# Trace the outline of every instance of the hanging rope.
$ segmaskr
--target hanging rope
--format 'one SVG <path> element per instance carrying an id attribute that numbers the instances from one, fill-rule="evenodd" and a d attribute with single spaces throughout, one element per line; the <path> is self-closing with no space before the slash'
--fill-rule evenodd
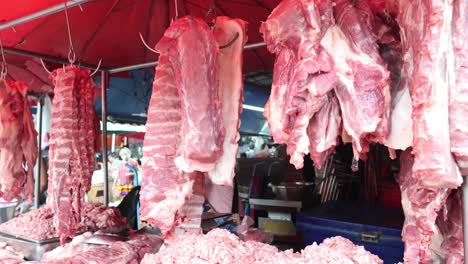
<path id="1" fill-rule="evenodd" d="M 71 29 L 69 20 L 67 4 L 65 2 L 65 10 L 64 8 L 66 19 L 66 23 L 68 32 L 69 42 L 69 48 L 68 59 L 70 64 L 74 64 L 76 59 L 76 55 L 73 44 L 72 39 Z"/>
<path id="2" fill-rule="evenodd" d="M 7 75 L 7 62 L 5 58 L 5 54 L 3 46 L 3 42 L 1 36 L 0 37 L 0 50 L 2 58 L 1 69 L 0 75 L 0 79 L 5 79 Z"/>

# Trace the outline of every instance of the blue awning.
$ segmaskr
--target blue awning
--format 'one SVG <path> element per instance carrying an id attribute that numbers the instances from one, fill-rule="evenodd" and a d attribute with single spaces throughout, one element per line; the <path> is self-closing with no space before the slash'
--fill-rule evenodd
<path id="1" fill-rule="evenodd" d="M 109 118 L 115 122 L 144 124 L 146 121 L 146 115 L 152 91 L 152 86 L 154 75 L 151 71 L 146 70 L 131 71 L 132 78 L 110 78 L 109 88 L 107 92 L 107 110 Z M 269 91 L 263 88 L 260 88 L 250 84 L 245 84 L 244 89 L 244 104 L 243 111 L 241 115 L 241 133 L 256 134 L 262 134 L 267 135 L 269 131 L 263 113 L 263 108 L 269 97 Z M 101 114 L 101 99 L 99 98 L 94 103 L 95 110 Z M 100 77 L 95 77 L 96 83 L 100 83 Z"/>

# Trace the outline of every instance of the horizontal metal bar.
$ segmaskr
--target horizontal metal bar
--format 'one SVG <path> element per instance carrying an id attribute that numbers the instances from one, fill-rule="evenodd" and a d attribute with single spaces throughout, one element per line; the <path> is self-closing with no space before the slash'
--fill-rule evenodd
<path id="1" fill-rule="evenodd" d="M 7 22 L 0 24 L 0 30 L 2 30 L 20 25 L 21 24 L 46 16 L 62 11 L 65 9 L 65 5 L 68 9 L 69 8 L 83 4 L 87 2 L 90 2 L 92 0 L 70 0 L 65 4 L 60 4 L 37 12 L 17 19 Z"/>
<path id="2" fill-rule="evenodd" d="M 68 59 L 57 57 L 42 54 L 33 52 L 27 51 L 11 48 L 4 48 L 5 53 L 13 54 L 28 57 L 43 59 L 43 60 L 55 63 L 62 64 L 69 64 L 69 63 Z M 91 69 L 92 70 L 96 70 L 98 66 L 85 63 L 79 63 L 79 65 L 83 68 Z M 101 66 L 99 69 L 101 71 L 107 71 L 107 69 Z"/>
<path id="3" fill-rule="evenodd" d="M 123 67 L 116 68 L 108 70 L 109 73 L 112 74 L 117 73 L 134 70 L 157 66 L 158 62 L 156 60 L 155 62 L 141 63 L 142 64 L 131 65 Z M 267 45 L 263 42 L 259 42 L 261 43 L 257 43 L 249 44 L 244 46 L 244 50 L 248 50 L 263 47 Z"/>
<path id="4" fill-rule="evenodd" d="M 139 64 L 133 65 L 121 67 L 108 70 L 109 74 L 119 73 L 122 72 L 134 70 L 146 68 L 153 67 L 157 65 L 158 64 L 158 60 L 154 62 L 143 63 Z"/>
<path id="5" fill-rule="evenodd" d="M 247 50 L 254 49 L 266 46 L 266 43 L 262 42 L 260 42 L 258 43 L 248 44 L 244 46 L 244 50 Z"/>

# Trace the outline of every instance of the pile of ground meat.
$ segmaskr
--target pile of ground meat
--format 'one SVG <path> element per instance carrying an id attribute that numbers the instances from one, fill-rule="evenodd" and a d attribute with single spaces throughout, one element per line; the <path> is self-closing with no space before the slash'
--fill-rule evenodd
<path id="1" fill-rule="evenodd" d="M 192 263 L 196 264 L 207 263 L 219 264 L 238 263 L 250 264 L 259 263 L 285 263 L 302 264 L 309 263 L 322 264 L 329 263 L 352 264 L 356 263 L 379 264 L 384 262 L 378 257 L 365 250 L 364 247 L 355 245 L 349 240 L 342 237 L 335 237 L 326 239 L 320 245 L 314 244 L 307 247 L 300 252 L 295 253 L 291 250 L 285 251 L 279 251 L 276 247 L 269 245 L 253 241 L 242 241 L 236 236 L 225 230 L 219 229 L 215 229 L 204 235 L 188 235 L 185 237 L 168 242 L 165 245 L 157 254 L 147 254 L 141 263 L 144 264 Z"/>

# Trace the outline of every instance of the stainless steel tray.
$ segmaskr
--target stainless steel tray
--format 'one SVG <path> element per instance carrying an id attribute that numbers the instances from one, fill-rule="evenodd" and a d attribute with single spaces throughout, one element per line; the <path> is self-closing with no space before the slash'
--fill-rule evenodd
<path id="1" fill-rule="evenodd" d="M 41 241 L 28 238 L 21 237 L 17 237 L 7 233 L 0 233 L 0 241 L 7 243 L 8 245 L 12 247 L 17 251 L 22 252 L 26 259 L 27 260 L 39 261 L 44 253 L 53 249 L 59 246 L 60 242 L 58 238 L 51 239 L 45 240 L 41 240 Z"/>
<path id="2" fill-rule="evenodd" d="M 57 237 L 44 240 L 37 240 L 30 238 L 22 236 L 18 236 L 4 232 L 1 232 L 0 230 L 0 237 L 8 237 L 17 239 L 32 243 L 41 244 L 47 244 L 51 243 L 60 242 L 60 239 Z"/>

